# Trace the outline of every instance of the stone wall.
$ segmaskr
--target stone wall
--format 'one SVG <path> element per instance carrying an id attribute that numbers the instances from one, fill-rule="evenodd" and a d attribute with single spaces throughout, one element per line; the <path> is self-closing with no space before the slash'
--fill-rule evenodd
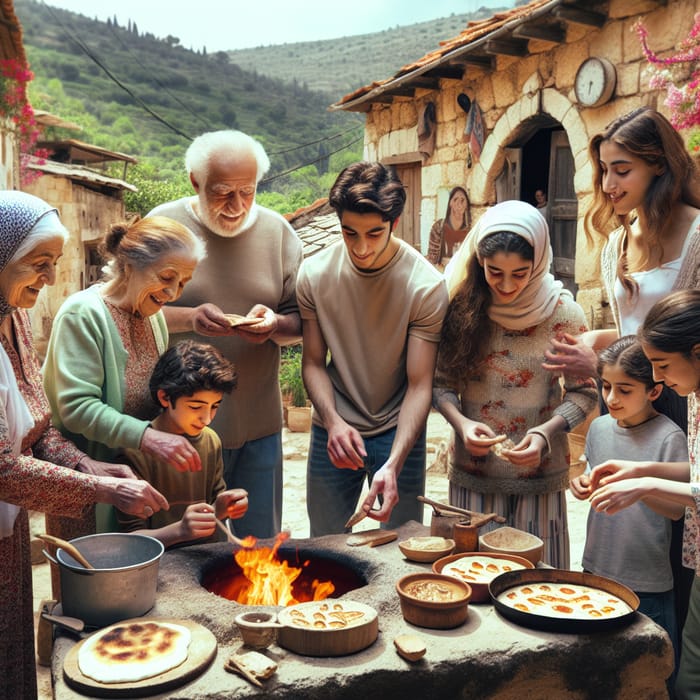
<path id="1" fill-rule="evenodd" d="M 608 325 L 609 317 L 603 312 L 604 296 L 599 283 L 598 265 L 600 241 L 589 247 L 583 232 L 583 215 L 592 193 L 592 172 L 587 150 L 589 139 L 615 118 L 643 104 L 648 104 L 664 112 L 663 95 L 649 89 L 646 62 L 634 26 L 640 16 L 649 31 L 651 48 L 662 55 L 678 46 L 693 25 L 693 17 L 700 7 L 700 0 L 675 0 L 665 5 L 649 0 L 610 0 L 609 19 L 601 29 L 568 23 L 565 43 L 556 45 L 545 41 L 530 40 L 528 56 L 521 58 L 498 56 L 493 71 L 468 67 L 462 81 L 441 80 L 441 91 L 418 90 L 413 98 L 395 97 L 393 104 L 373 104 L 366 120 L 365 155 L 368 159 L 389 159 L 418 152 L 416 128 L 419 111 L 428 100 L 435 102 L 437 117 L 437 136 L 435 152 L 422 166 L 421 239 L 423 252 L 427 250 L 428 233 L 434 220 L 444 215 L 449 188 L 457 184 L 465 184 L 470 197 L 473 221 L 496 200 L 495 181 L 503 166 L 505 148 L 525 121 L 545 114 L 560 123 L 567 133 L 575 163 L 574 185 L 579 201 L 575 273 L 579 291 L 578 299 L 597 325 Z M 573 85 L 578 66 L 590 55 L 609 59 L 617 67 L 617 86 L 612 100 L 598 108 L 580 108 L 575 99 Z M 480 158 L 467 167 L 467 145 L 462 139 L 467 117 L 455 99 L 460 92 L 466 92 L 481 107 L 485 129 L 485 140 Z"/>
<path id="2" fill-rule="evenodd" d="M 109 196 L 88 188 L 67 178 L 45 174 L 25 189 L 29 192 L 43 199 L 57 208 L 62 222 L 70 233 L 70 239 L 64 247 L 63 256 L 58 264 L 56 284 L 52 287 L 45 287 L 31 313 L 36 347 L 42 357 L 50 332 L 53 319 L 59 307 L 69 295 L 86 287 L 86 244 L 99 242 L 112 223 L 125 219 L 123 199 Z"/>
<path id="3" fill-rule="evenodd" d="M 15 134 L 13 129 L 8 121 L 0 120 L 0 189 L 17 189 L 19 181 L 19 158 Z"/>

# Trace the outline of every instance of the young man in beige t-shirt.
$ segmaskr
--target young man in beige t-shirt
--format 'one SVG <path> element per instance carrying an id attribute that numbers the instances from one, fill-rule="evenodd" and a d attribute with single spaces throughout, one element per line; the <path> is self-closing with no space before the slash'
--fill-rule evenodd
<path id="1" fill-rule="evenodd" d="M 437 344 L 448 301 L 444 280 L 419 252 L 393 235 L 405 202 L 405 190 L 393 171 L 379 163 L 360 162 L 343 170 L 331 189 L 329 199 L 341 222 L 344 240 L 303 261 L 297 281 L 297 299 L 303 323 L 303 377 L 315 410 L 307 470 L 307 507 L 313 536 L 343 532 L 345 523 L 356 508 L 366 478 L 371 488 L 360 507 L 373 518 L 394 527 L 412 519 L 422 521 L 422 504 L 415 498 L 425 490 L 425 424 L 430 405 Z"/>

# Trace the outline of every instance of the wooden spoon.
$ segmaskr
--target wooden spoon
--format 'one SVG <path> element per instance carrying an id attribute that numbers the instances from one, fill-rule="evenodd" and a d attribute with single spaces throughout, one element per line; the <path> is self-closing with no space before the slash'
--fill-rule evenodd
<path id="1" fill-rule="evenodd" d="M 214 518 L 217 525 L 225 534 L 229 543 L 234 544 L 243 548 L 247 549 L 251 549 L 254 545 L 249 542 L 239 538 L 232 533 L 229 529 L 219 518 Z"/>
<path id="2" fill-rule="evenodd" d="M 94 570 L 95 567 L 89 563 L 77 548 L 69 542 L 60 538 L 45 534 L 36 536 L 46 542 L 61 548 L 65 551 L 84 567 L 84 568 Z"/>
<path id="3" fill-rule="evenodd" d="M 504 517 L 494 513 L 487 514 L 479 513 L 454 506 L 438 502 L 424 496 L 420 495 L 416 498 L 421 502 L 422 502 L 432 506 L 437 511 L 441 510 L 469 516 L 478 520 L 480 525 L 493 520 L 499 523 L 503 523 L 507 521 Z M 487 517 L 488 519 L 481 522 L 482 519 Z"/>

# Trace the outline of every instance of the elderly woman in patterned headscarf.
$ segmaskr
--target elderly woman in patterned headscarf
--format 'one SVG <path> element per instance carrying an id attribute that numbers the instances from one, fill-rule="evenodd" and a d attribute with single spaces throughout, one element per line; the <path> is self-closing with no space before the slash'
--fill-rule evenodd
<path id="1" fill-rule="evenodd" d="M 33 349 L 31 330 L 26 310 L 34 305 L 41 288 L 55 283 L 55 267 L 67 238 L 67 231 L 60 222 L 56 210 L 37 197 L 14 191 L 1 191 L 0 200 L 0 562 L 0 698 L 36 698 L 30 546 L 27 509 L 80 518 L 93 503 L 104 502 L 145 518 L 167 506 L 167 500 L 145 481 L 135 479 L 129 467 L 92 460 L 51 426 L 51 414 L 42 384 L 39 361 Z"/>

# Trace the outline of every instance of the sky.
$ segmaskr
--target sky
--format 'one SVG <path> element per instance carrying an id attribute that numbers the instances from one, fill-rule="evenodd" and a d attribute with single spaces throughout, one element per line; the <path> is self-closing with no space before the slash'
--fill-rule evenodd
<path id="1" fill-rule="evenodd" d="M 493 8 L 514 6 L 514 0 L 199 0 L 191 3 L 174 2 L 170 0 L 121 0 L 117 3 L 104 3 L 93 0 L 43 0 L 45 4 L 75 12 L 104 21 L 115 16 L 120 26 L 126 26 L 129 20 L 135 22 L 140 33 L 149 32 L 160 38 L 170 35 L 177 37 L 185 48 L 199 50 L 206 46 L 207 52 L 238 49 L 267 45 L 322 40 L 369 33 L 462 13 L 474 12 L 481 7 Z"/>

